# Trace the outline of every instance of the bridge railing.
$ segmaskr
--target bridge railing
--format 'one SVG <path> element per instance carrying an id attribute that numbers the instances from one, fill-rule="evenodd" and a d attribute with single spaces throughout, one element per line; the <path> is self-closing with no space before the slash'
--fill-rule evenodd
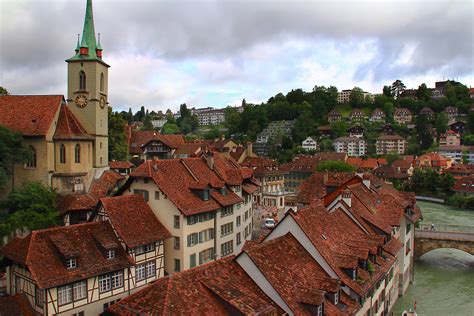
<path id="1" fill-rule="evenodd" d="M 415 229 L 418 231 L 426 231 L 445 232 L 454 232 L 463 233 L 474 234 L 474 226 L 453 225 L 445 224 L 436 224 L 435 222 L 433 229 L 431 224 L 421 224 Z"/>

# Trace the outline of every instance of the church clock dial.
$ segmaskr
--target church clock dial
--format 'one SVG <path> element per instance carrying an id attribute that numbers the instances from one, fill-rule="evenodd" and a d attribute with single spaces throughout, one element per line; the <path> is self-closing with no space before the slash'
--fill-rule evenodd
<path id="1" fill-rule="evenodd" d="M 106 100 L 104 96 L 103 95 L 100 99 L 99 104 L 102 109 L 104 108 L 106 104 Z"/>
<path id="2" fill-rule="evenodd" d="M 88 101 L 86 96 L 81 94 L 82 95 L 78 95 L 75 99 L 75 103 L 79 108 L 83 108 L 87 106 Z"/>

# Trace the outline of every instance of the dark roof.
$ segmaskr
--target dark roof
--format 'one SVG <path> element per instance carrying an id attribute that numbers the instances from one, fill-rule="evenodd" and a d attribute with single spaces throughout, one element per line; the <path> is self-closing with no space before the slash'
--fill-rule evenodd
<path id="1" fill-rule="evenodd" d="M 28 299 L 24 293 L 20 293 L 22 294 L 17 294 L 12 296 L 0 297 L 0 315 L 4 315 L 6 316 L 10 315 L 15 316 L 35 316 L 37 315 L 35 311 L 32 307 Z"/>
<path id="2" fill-rule="evenodd" d="M 0 97 L 0 124 L 10 129 L 18 132 L 25 136 L 42 136 L 46 135 L 54 120 L 56 114 L 61 106 L 65 101 L 63 95 L 6 95 Z"/>
<path id="3" fill-rule="evenodd" d="M 171 237 L 170 233 L 159 221 L 148 204 L 144 200 L 143 195 L 128 195 L 124 196 L 107 197 L 100 200 L 103 206 L 104 210 L 118 235 L 129 248 L 134 248 L 138 246 L 167 239 Z"/>
<path id="4" fill-rule="evenodd" d="M 15 238 L 2 249 L 2 253 L 11 260 L 26 267 L 31 272 L 31 277 L 42 290 L 101 274 L 122 269 L 131 265 L 133 261 L 129 258 L 117 239 L 112 227 L 108 221 L 100 221 L 34 231 L 24 238 Z M 66 269 L 64 260 L 69 257 L 77 257 L 78 267 L 73 269 Z M 115 249 L 115 258 L 108 260 L 100 249 Z"/>

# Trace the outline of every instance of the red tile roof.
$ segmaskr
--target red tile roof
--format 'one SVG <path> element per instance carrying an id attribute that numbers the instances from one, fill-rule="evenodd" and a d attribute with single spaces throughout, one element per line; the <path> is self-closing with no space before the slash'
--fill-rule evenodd
<path id="1" fill-rule="evenodd" d="M 89 194 L 98 201 L 101 198 L 106 196 L 117 186 L 118 182 L 125 179 L 126 177 L 112 170 L 107 170 L 109 171 L 104 171 L 100 178 L 93 180 L 90 187 Z"/>
<path id="2" fill-rule="evenodd" d="M 323 197 L 329 192 L 331 188 L 337 187 L 353 177 L 353 173 L 323 172 L 316 172 L 312 175 L 301 184 L 299 192 L 297 196 L 298 203 L 307 205 L 319 200 Z"/>
<path id="3" fill-rule="evenodd" d="M 58 210 L 62 215 L 68 212 L 79 211 L 92 211 L 97 204 L 97 200 L 88 194 L 68 194 L 66 195 L 58 195 L 57 202 Z"/>
<path id="4" fill-rule="evenodd" d="M 174 149 L 178 148 L 180 144 L 184 143 L 183 135 L 163 135 L 155 131 L 144 131 L 132 130 L 130 140 L 129 146 L 129 150 L 130 154 L 142 154 L 142 147 L 148 143 L 153 140 L 157 140 L 162 142 L 167 146 Z"/>
<path id="5" fill-rule="evenodd" d="M 456 181 L 456 182 L 452 188 L 453 191 L 458 192 L 465 193 L 474 194 L 474 178 L 473 176 L 469 176 L 467 177 L 463 177 L 457 180 Z"/>
<path id="6" fill-rule="evenodd" d="M 126 169 L 131 168 L 134 166 L 131 162 L 127 161 L 110 161 L 109 163 L 109 167 L 112 169 Z"/>
<path id="7" fill-rule="evenodd" d="M 153 212 L 148 204 L 144 200 L 143 195 L 128 195 L 103 198 L 100 201 L 103 206 L 104 210 L 118 235 L 129 248 L 134 248 L 138 246 L 160 241 L 171 237 L 170 232 L 162 225 Z"/>
<path id="8" fill-rule="evenodd" d="M 9 95 L 7 96 L 0 96 L 0 124 L 10 129 L 18 132 L 25 136 L 42 136 L 46 135 L 53 122 L 54 118 L 60 107 L 65 102 L 63 95 L 25 95 L 21 96 Z"/>
<path id="9" fill-rule="evenodd" d="M 110 307 L 109 311 L 116 315 L 189 315 L 225 315 L 230 313 L 251 315 L 264 314 L 281 314 L 282 310 L 265 295 L 234 260 L 234 256 L 231 256 L 178 273 L 158 280 L 151 285 L 123 299 Z"/>
<path id="10" fill-rule="evenodd" d="M 176 157 L 180 155 L 183 155 L 194 156 L 198 155 L 204 145 L 203 143 L 183 143 L 179 145 L 174 153 L 175 158 Z"/>
<path id="11" fill-rule="evenodd" d="M 226 185 L 240 185 L 244 182 L 240 171 L 241 170 L 217 153 L 211 158 L 214 162 L 213 170 L 210 169 L 205 158 L 196 157 L 192 158 L 173 159 L 153 161 L 146 161 L 132 172 L 131 177 L 144 177 L 151 178 L 185 216 L 217 210 L 221 207 L 220 203 L 227 204 L 233 202 L 242 201 L 235 193 L 228 191 L 226 196 L 222 196 L 218 193 L 212 194 L 210 199 L 206 201 L 201 199 L 193 190 L 209 187 L 210 188 L 220 188 Z"/>
<path id="12" fill-rule="evenodd" d="M 93 136 L 89 135 L 76 118 L 66 104 L 62 104 L 60 110 L 56 128 L 55 133 L 52 139 L 59 140 L 88 140 L 92 141 L 94 139 Z"/>
<path id="13" fill-rule="evenodd" d="M 20 316 L 35 316 L 37 315 L 35 311 L 32 307 L 26 295 L 23 293 L 21 294 L 17 294 L 12 296 L 0 297 L 0 314 L 5 316 L 9 315 Z"/>
<path id="14" fill-rule="evenodd" d="M 131 265 L 133 261 L 129 258 L 117 239 L 110 223 L 106 221 L 102 221 L 34 231 L 23 239 L 15 238 L 2 249 L 2 253 L 8 258 L 17 263 L 26 266 L 31 273 L 31 277 L 40 288 L 44 289 L 72 282 L 105 273 L 122 269 Z M 66 269 L 65 265 L 61 258 L 77 257 L 78 267 L 73 269 Z M 114 247 L 116 255 L 114 259 L 107 260 L 101 251 L 101 247 L 105 248 Z"/>

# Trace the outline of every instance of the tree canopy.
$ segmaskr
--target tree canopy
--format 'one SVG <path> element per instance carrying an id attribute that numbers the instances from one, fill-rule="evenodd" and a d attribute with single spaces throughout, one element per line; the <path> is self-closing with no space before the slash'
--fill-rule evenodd
<path id="1" fill-rule="evenodd" d="M 14 163 L 25 161 L 28 157 L 29 152 L 22 144 L 22 138 L 20 134 L 12 131 L 3 126 L 0 125 L 0 189 L 5 185 L 8 178 L 11 174 Z"/>
<path id="2" fill-rule="evenodd" d="M 128 152 L 126 140 L 125 130 L 125 126 L 127 122 L 123 119 L 122 114 L 117 112 L 113 112 L 111 106 L 108 109 L 108 125 L 109 139 L 108 143 L 109 153 L 109 159 L 111 160 L 124 161 L 128 160 Z"/>
<path id="3" fill-rule="evenodd" d="M 346 162 L 333 160 L 327 160 L 327 161 L 320 162 L 316 168 L 316 171 L 320 172 L 324 171 L 333 172 L 354 172 L 355 168 Z"/>

